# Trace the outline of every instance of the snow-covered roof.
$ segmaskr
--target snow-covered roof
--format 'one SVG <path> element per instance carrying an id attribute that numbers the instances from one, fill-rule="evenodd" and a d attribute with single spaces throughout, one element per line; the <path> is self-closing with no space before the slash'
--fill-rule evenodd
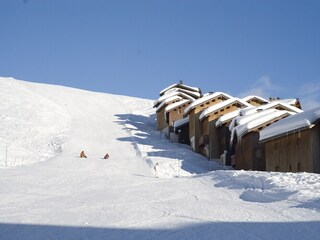
<path id="1" fill-rule="evenodd" d="M 163 94 L 165 95 L 172 92 L 176 91 L 184 93 L 189 95 L 197 99 L 201 97 L 201 93 L 199 92 L 191 91 L 186 89 L 178 88 L 174 88 L 170 89 Z"/>
<path id="2" fill-rule="evenodd" d="M 188 86 L 184 84 L 178 83 L 177 84 L 173 84 L 169 86 L 161 91 L 160 91 L 159 95 L 162 96 L 166 92 L 171 89 L 174 88 L 181 88 L 192 91 L 197 92 L 199 92 L 200 94 L 201 90 L 199 88 L 195 87 Z"/>
<path id="3" fill-rule="evenodd" d="M 199 105 L 203 104 L 204 103 L 220 96 L 223 96 L 227 98 L 227 99 L 234 98 L 230 95 L 222 92 L 214 92 L 216 93 L 205 94 L 203 97 L 196 100 L 191 104 L 190 104 L 188 108 L 185 109 L 185 114 L 187 114 L 193 109 Z"/>
<path id="4" fill-rule="evenodd" d="M 273 101 L 267 104 L 256 107 L 249 108 L 243 109 L 240 111 L 239 115 L 243 116 L 256 113 L 256 112 L 268 109 L 279 107 L 281 107 L 289 111 L 295 112 L 297 113 L 302 112 L 302 110 L 296 107 L 282 101 L 281 101 L 275 100 L 277 101 Z"/>
<path id="5" fill-rule="evenodd" d="M 280 121 L 266 128 L 260 132 L 260 141 L 263 141 L 272 138 L 280 137 L 284 134 L 301 129 L 308 128 L 312 127 L 314 123 L 320 119 L 320 107 L 303 112 L 294 115 Z"/>
<path id="6" fill-rule="evenodd" d="M 216 127 L 218 127 L 234 118 L 238 116 L 240 110 L 238 107 L 238 109 L 223 115 L 224 116 L 220 116 L 215 124 L 216 124 Z"/>
<path id="7" fill-rule="evenodd" d="M 183 99 L 183 100 L 170 104 L 165 108 L 166 113 L 167 112 L 174 109 L 175 108 L 187 103 L 191 102 L 191 100 L 189 99 Z"/>
<path id="8" fill-rule="evenodd" d="M 164 106 L 169 104 L 169 103 L 182 100 L 183 98 L 177 95 L 170 97 L 161 102 L 160 105 L 157 106 L 157 110 L 156 110 L 157 112 L 164 107 Z"/>
<path id="9" fill-rule="evenodd" d="M 180 127 L 188 123 L 189 121 L 189 116 L 186 117 L 182 119 L 176 120 L 173 125 L 174 126 L 174 130 L 176 130 L 176 128 Z"/>
<path id="10" fill-rule="evenodd" d="M 220 109 L 232 104 L 237 103 L 244 105 L 245 107 L 249 107 L 252 106 L 252 105 L 246 102 L 241 99 L 237 98 L 230 98 L 229 100 L 223 101 L 212 106 L 204 110 L 201 114 L 199 118 L 201 120 L 208 116 L 212 113 L 216 111 L 220 110 Z"/>
<path id="11" fill-rule="evenodd" d="M 252 119 L 249 121 L 243 124 L 236 126 L 233 130 L 231 134 L 231 140 L 230 140 L 232 143 L 235 133 L 240 138 L 252 130 L 255 129 L 260 126 L 266 124 L 275 120 L 279 118 L 283 118 L 291 115 L 295 113 L 284 110 L 277 110 L 268 114 L 257 116 L 257 114 L 255 114 L 256 116 L 256 118 Z"/>
<path id="12" fill-rule="evenodd" d="M 234 118 L 229 126 L 229 129 L 232 133 L 233 128 L 239 125 L 245 124 L 246 123 L 256 118 L 261 117 L 265 115 L 270 114 L 279 110 L 275 109 L 271 108 L 273 109 L 268 109 L 258 112 L 257 112 L 253 114 L 242 116 L 238 116 Z"/>
<path id="13" fill-rule="evenodd" d="M 276 101 L 284 103 L 291 105 L 296 105 L 294 104 L 298 103 L 298 99 L 294 98 L 292 99 L 280 99 L 276 100 Z"/>
<path id="14" fill-rule="evenodd" d="M 171 92 L 162 96 L 157 100 L 154 102 L 154 106 L 152 107 L 157 107 L 159 110 L 159 105 L 160 105 L 167 99 L 175 96 L 179 96 L 186 99 L 191 99 L 193 102 L 195 99 L 189 95 L 179 91 L 174 91 L 172 92 Z"/>
<path id="15" fill-rule="evenodd" d="M 259 96 L 253 95 L 249 95 L 251 96 L 248 96 L 241 99 L 247 102 L 255 98 L 258 99 L 263 102 L 268 103 L 269 101 Z"/>

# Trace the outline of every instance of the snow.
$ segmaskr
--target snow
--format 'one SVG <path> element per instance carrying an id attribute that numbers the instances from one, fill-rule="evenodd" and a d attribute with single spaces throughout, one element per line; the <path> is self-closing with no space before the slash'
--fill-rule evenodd
<path id="1" fill-rule="evenodd" d="M 174 122 L 174 129 L 175 129 L 188 123 L 189 123 L 189 114 L 187 117 L 177 120 Z"/>
<path id="2" fill-rule="evenodd" d="M 223 96 L 229 99 L 233 97 L 225 93 L 221 92 L 214 92 L 216 93 L 212 93 L 206 94 L 202 97 L 196 100 L 190 105 L 185 109 L 185 114 L 187 114 L 193 109 L 197 106 L 202 104 L 204 103 L 220 96 Z"/>
<path id="3" fill-rule="evenodd" d="M 302 112 L 289 117 L 271 125 L 265 129 L 260 132 L 260 141 L 261 141 L 278 136 L 282 135 L 282 134 L 301 129 L 313 126 L 311 125 L 320 119 L 320 107 L 317 108 L 308 110 L 309 111 Z"/>
<path id="4" fill-rule="evenodd" d="M 275 100 L 277 101 L 273 101 L 267 104 L 256 107 L 249 108 L 243 109 L 241 110 L 240 115 L 243 116 L 253 114 L 259 111 L 279 107 L 279 106 L 289 111 L 290 111 L 298 113 L 303 112 L 302 110 L 298 108 L 287 103 L 286 100 L 280 100 L 282 101 Z"/>
<path id="5" fill-rule="evenodd" d="M 201 97 L 201 94 L 198 92 L 185 89 L 181 88 L 172 88 L 170 89 L 165 92 L 164 91 L 164 95 L 168 94 L 172 92 L 181 92 L 193 97 L 197 99 L 197 98 Z"/>
<path id="6" fill-rule="evenodd" d="M 236 133 L 239 138 L 240 138 L 249 132 L 253 129 L 257 128 L 258 126 L 262 125 L 279 118 L 283 118 L 295 113 L 283 110 L 278 110 L 267 114 L 262 115 L 254 114 L 256 117 L 250 120 L 235 127 L 231 135 L 231 142 L 233 141 L 234 133 Z"/>
<path id="7" fill-rule="evenodd" d="M 189 95 L 179 91 L 175 91 L 168 93 L 164 95 L 159 98 L 154 103 L 154 107 L 158 107 L 158 109 L 162 108 L 158 105 L 160 104 L 161 106 L 166 103 L 170 100 L 177 97 L 182 98 L 194 100 L 194 98 L 190 96 Z"/>
<path id="8" fill-rule="evenodd" d="M 167 106 L 165 109 L 166 112 L 170 111 L 178 107 L 188 103 L 192 101 L 189 99 L 185 99 L 183 100 L 182 100 L 178 102 L 173 103 Z"/>
<path id="9" fill-rule="evenodd" d="M 268 103 L 269 101 L 259 96 L 255 95 L 249 95 L 249 96 L 242 98 L 242 100 L 247 102 L 250 101 L 250 100 L 255 98 L 258 99 L 263 102 Z"/>
<path id="10" fill-rule="evenodd" d="M 200 93 L 200 89 L 196 87 L 192 87 L 187 85 L 178 83 L 179 84 L 173 84 L 160 91 L 159 95 L 161 96 L 162 95 L 174 88 L 182 88 L 186 90 L 193 91 L 191 92 L 196 92 Z"/>
<path id="11" fill-rule="evenodd" d="M 227 122 L 233 119 L 238 116 L 239 112 L 240 112 L 240 108 L 238 108 L 238 109 L 228 113 L 218 118 L 218 119 L 215 125 L 217 126 L 215 127 L 218 127 L 225 123 L 226 122 Z"/>
<path id="12" fill-rule="evenodd" d="M 205 118 L 210 115 L 210 114 L 223 108 L 234 103 L 239 103 L 245 106 L 245 108 L 247 107 L 251 107 L 252 105 L 246 102 L 241 99 L 237 98 L 230 98 L 229 100 L 223 101 L 212 106 L 204 110 L 201 114 L 199 118 L 201 121 L 204 117 Z"/>
<path id="13" fill-rule="evenodd" d="M 59 86 L 25 82 L 7 78 L 1 78 L 1 109 L 0 144 L 8 146 L 8 156 L 19 154 L 15 148 L 24 149 L 22 159 L 0 169 L 0 238 L 6 240 L 75 239 L 79 240 L 90 239 L 231 239 L 247 240 L 262 239 L 319 239 L 320 227 L 320 174 L 236 171 L 220 165 L 191 151 L 190 147 L 168 141 L 156 128 L 153 102 L 149 100 L 103 93 L 98 93 Z M 83 159 L 78 157 L 81 150 L 85 151 L 89 158 Z M 111 156 L 108 160 L 102 159 L 106 152 Z M 4 160 L 5 153 L 0 152 L 0 162 Z"/>

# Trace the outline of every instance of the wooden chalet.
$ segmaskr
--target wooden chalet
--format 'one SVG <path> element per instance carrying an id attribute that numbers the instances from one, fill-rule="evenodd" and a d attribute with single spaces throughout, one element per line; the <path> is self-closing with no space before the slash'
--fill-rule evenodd
<path id="1" fill-rule="evenodd" d="M 236 110 L 219 117 L 216 122 L 215 125 L 217 133 L 217 137 L 218 135 L 219 137 L 217 140 L 221 143 L 219 144 L 220 148 L 219 150 L 220 156 L 220 163 L 224 165 L 231 165 L 231 154 L 230 147 L 231 149 L 230 143 L 231 133 L 229 129 L 231 123 L 234 118 L 238 116 L 240 109 Z"/>
<path id="2" fill-rule="evenodd" d="M 184 118 L 184 110 L 191 104 L 193 100 L 189 99 L 184 99 L 177 102 L 173 103 L 169 105 L 165 108 L 165 114 L 166 122 L 168 125 L 168 137 L 170 140 L 174 140 L 178 141 L 178 139 L 175 139 L 174 126 L 175 121 L 179 120 Z"/>
<path id="3" fill-rule="evenodd" d="M 284 111 L 284 110 L 269 109 L 255 114 L 246 116 L 242 118 L 242 124 L 235 127 L 232 132 L 231 143 L 234 153 L 232 166 L 236 169 L 266 171 L 265 151 L 264 144 L 259 142 L 259 133 L 261 130 L 274 123 L 295 113 L 292 112 Z"/>
<path id="4" fill-rule="evenodd" d="M 266 158 L 266 171 L 295 172 L 307 172 L 320 173 L 320 107 L 296 114 L 280 121 L 262 130 L 260 134 L 260 142 L 265 144 Z"/>
<path id="5" fill-rule="evenodd" d="M 167 129 L 166 129 L 169 125 L 169 119 L 167 118 L 166 111 L 166 107 L 179 101 L 187 99 L 193 101 L 196 99 L 200 98 L 202 95 L 201 91 L 199 88 L 188 86 L 184 84 L 183 84 L 181 80 L 180 83 L 171 85 L 168 87 L 159 92 L 160 97 L 155 101 L 153 107 L 156 108 L 157 122 L 157 129 L 160 131 L 165 131 L 165 133 Z"/>
<path id="6" fill-rule="evenodd" d="M 184 93 L 177 91 L 175 92 L 171 92 L 159 98 L 154 107 L 156 106 L 157 126 L 158 131 L 162 131 L 170 125 L 166 116 L 166 107 L 170 105 L 178 102 L 184 100 L 189 100 L 194 101 L 195 99 L 188 95 Z"/>
<path id="7" fill-rule="evenodd" d="M 196 87 L 193 87 L 183 84 L 181 80 L 180 83 L 174 84 L 167 87 L 161 91 L 160 91 L 159 95 L 162 96 L 170 92 L 179 90 L 180 91 L 185 93 L 191 96 L 192 96 L 197 99 L 198 98 L 202 97 L 201 89 Z"/>
<path id="8" fill-rule="evenodd" d="M 227 100 L 219 103 L 208 108 L 201 113 L 199 117 L 200 125 L 200 135 L 198 141 L 197 140 L 199 152 L 210 159 L 219 159 L 221 154 L 221 150 L 220 141 L 221 137 L 215 125 L 218 118 L 226 114 L 242 108 L 250 107 L 251 105 L 241 99 L 237 98 L 231 98 Z"/>
<path id="9" fill-rule="evenodd" d="M 190 144 L 189 133 L 189 116 L 188 116 L 184 118 L 176 121 L 174 122 L 174 126 L 175 140 L 176 138 L 178 142 L 184 144 Z"/>
<path id="10" fill-rule="evenodd" d="M 242 99 L 243 100 L 254 106 L 259 106 L 264 105 L 269 103 L 269 101 L 261 97 L 253 95 L 249 96 L 248 96 Z"/>
<path id="11" fill-rule="evenodd" d="M 273 101 L 285 103 L 300 109 L 302 109 L 301 104 L 298 98 L 288 99 L 273 98 L 269 98 L 269 102 L 272 102 Z"/>
<path id="12" fill-rule="evenodd" d="M 239 114 L 240 116 L 244 116 L 252 114 L 269 109 L 272 109 L 283 110 L 298 113 L 303 112 L 302 110 L 284 101 L 272 101 L 272 102 L 260 106 L 252 107 L 241 110 Z"/>
<path id="13" fill-rule="evenodd" d="M 196 100 L 185 109 L 185 116 L 189 116 L 189 132 L 190 144 L 193 151 L 198 152 L 199 152 L 199 146 L 198 142 L 200 135 L 200 122 L 199 118 L 203 110 L 204 110 L 223 101 L 227 100 L 233 97 L 225 93 L 221 92 L 216 92 L 214 93 L 210 93 Z"/>

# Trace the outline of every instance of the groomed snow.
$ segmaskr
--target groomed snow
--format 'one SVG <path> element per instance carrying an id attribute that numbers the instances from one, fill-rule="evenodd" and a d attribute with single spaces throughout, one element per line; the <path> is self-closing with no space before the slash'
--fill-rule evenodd
<path id="1" fill-rule="evenodd" d="M 192 152 L 189 146 L 172 143 L 163 137 L 156 129 L 153 101 L 149 100 L 87 91 L 58 86 L 24 82 L 11 79 L 1 78 L 1 110 L 0 143 L 8 146 L 8 156 L 15 156 L 16 146 L 27 150 L 31 144 L 31 153 L 26 152 L 20 162 L 13 162 L 9 165 L 0 169 L 0 239 L 9 240 L 32 240 L 137 239 L 141 240 L 152 239 L 230 239 L 246 240 L 295 239 L 319 239 L 320 231 L 320 174 L 302 173 L 279 173 L 240 171 L 231 170 Z M 85 151 L 89 158 L 83 159 L 78 157 L 81 150 Z M 110 155 L 108 161 L 102 158 L 107 151 Z M 49 146 L 53 139 L 60 139 L 53 146 Z M 3 162 L 5 153 L 0 155 Z"/>

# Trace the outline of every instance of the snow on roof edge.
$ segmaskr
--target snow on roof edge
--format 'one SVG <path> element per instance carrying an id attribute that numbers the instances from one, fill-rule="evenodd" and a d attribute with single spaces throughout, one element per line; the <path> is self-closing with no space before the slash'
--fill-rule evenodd
<path id="1" fill-rule="evenodd" d="M 201 104 L 212 99 L 221 95 L 222 95 L 230 99 L 230 98 L 234 98 L 232 96 L 226 93 L 222 92 L 215 92 L 211 94 L 207 94 L 203 96 L 203 97 L 196 100 L 190 105 L 189 106 L 189 107 L 185 109 L 185 114 L 188 114 L 192 109 Z"/>
<path id="2" fill-rule="evenodd" d="M 301 112 L 280 121 L 268 127 L 261 131 L 259 140 L 262 141 L 266 141 L 271 138 L 276 138 L 280 137 L 284 134 L 286 134 L 299 130 L 311 127 L 313 126 L 311 125 L 320 120 L 320 107 L 312 109 L 311 109 L 307 111 Z"/>

